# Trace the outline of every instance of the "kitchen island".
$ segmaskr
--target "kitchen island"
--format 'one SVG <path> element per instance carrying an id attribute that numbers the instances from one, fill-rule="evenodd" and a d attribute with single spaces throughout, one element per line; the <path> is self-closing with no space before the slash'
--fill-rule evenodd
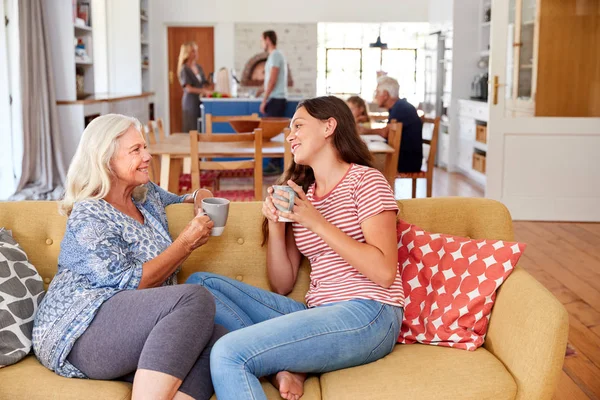
<path id="1" fill-rule="evenodd" d="M 202 105 L 201 104 L 202 116 L 209 114 L 216 116 L 249 115 L 255 113 L 259 113 L 259 108 L 263 98 L 211 98 L 201 97 Z M 302 99 L 298 97 L 290 97 L 287 101 L 285 116 L 291 118 L 295 111 L 298 104 Z M 235 133 L 229 123 L 213 123 L 213 132 L 220 133 Z M 204 128 L 204 119 L 203 121 L 203 129 Z"/>

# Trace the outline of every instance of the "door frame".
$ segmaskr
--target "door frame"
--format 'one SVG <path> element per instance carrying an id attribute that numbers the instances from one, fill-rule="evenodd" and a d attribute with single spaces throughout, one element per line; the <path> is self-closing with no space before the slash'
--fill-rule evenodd
<path id="1" fill-rule="evenodd" d="M 163 120 L 163 125 L 167 130 L 170 135 L 170 107 L 169 70 L 169 63 L 168 54 L 169 50 L 168 43 L 168 29 L 172 27 L 179 28 L 189 27 L 190 28 L 213 28 L 213 49 L 216 49 L 217 39 L 217 29 L 216 23 L 200 23 L 178 22 L 165 22 L 162 27 L 161 38 L 164 46 L 163 65 L 165 73 L 163 77 L 161 77 L 165 100 Z M 216 53 L 214 59 L 216 65 Z"/>

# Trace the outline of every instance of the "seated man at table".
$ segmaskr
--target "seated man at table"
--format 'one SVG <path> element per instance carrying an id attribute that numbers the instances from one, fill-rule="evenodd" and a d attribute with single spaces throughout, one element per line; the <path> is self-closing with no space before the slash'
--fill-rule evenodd
<path id="1" fill-rule="evenodd" d="M 389 121 L 394 119 L 398 122 L 402 123 L 402 136 L 398 161 L 398 172 L 417 172 L 421 171 L 422 160 L 423 156 L 422 143 L 422 123 L 415 107 L 408 102 L 405 98 L 399 99 L 399 82 L 395 79 L 387 76 L 383 76 L 378 79 L 378 84 L 375 95 L 374 100 L 380 107 L 385 107 L 389 109 Z M 360 134 L 377 134 L 387 139 L 389 132 L 389 125 L 380 129 L 367 129 L 359 126 L 358 129 Z"/>

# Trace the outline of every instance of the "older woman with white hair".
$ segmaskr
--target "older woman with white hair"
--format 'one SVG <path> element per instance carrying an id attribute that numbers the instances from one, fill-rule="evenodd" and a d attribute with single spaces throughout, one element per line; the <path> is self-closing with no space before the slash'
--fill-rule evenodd
<path id="1" fill-rule="evenodd" d="M 198 213 L 174 241 L 169 234 L 165 206 L 176 203 L 194 203 L 198 210 L 201 199 L 213 195 L 208 191 L 199 191 L 191 195 L 178 196 L 167 192 L 148 180 L 148 169 L 150 158 L 138 120 L 120 115 L 110 114 L 94 119 L 84 131 L 76 153 L 68 171 L 66 192 L 60 207 L 62 213 L 68 215 L 66 231 L 61 246 L 57 272 L 40 307 L 34 323 L 33 336 L 34 351 L 41 363 L 61 376 L 109 380 L 116 379 L 133 382 L 133 399 L 208 399 L 214 394 L 210 376 L 210 351 L 215 341 L 226 333 L 225 329 L 214 324 L 215 305 L 211 294 L 199 285 L 175 285 L 180 266 L 192 251 L 206 243 L 213 225 L 209 218 Z"/>

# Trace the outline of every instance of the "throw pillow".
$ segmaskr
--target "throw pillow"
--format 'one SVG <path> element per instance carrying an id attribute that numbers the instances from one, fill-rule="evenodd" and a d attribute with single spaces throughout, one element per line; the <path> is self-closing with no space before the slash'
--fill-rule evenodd
<path id="1" fill-rule="evenodd" d="M 29 262 L 25 253 L 12 237 L 10 232 L 0 227 L 0 368 L 17 362 L 26 356 L 31 349 L 31 342 L 33 323 L 37 308 L 44 295 L 43 281 L 36 270 Z"/>
<path id="2" fill-rule="evenodd" d="M 417 342 L 469 350 L 474 350 L 483 344 L 486 333 L 490 315 L 496 296 L 496 291 L 512 272 L 525 248 L 521 243 L 482 239 L 476 240 L 437 233 L 428 233 L 413 225 L 399 220 L 397 227 L 399 267 L 401 271 L 405 300 L 404 317 L 398 342 L 408 344 Z"/>

